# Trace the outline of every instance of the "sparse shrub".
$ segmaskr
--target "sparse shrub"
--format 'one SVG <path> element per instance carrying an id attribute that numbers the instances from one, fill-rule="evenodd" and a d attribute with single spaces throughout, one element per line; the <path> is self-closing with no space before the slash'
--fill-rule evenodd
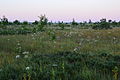
<path id="1" fill-rule="evenodd" d="M 38 31 L 45 31 L 42 29 L 46 26 L 44 25 L 47 25 L 48 20 L 45 15 L 40 15 L 42 16 L 38 16 L 40 20 L 39 19 L 38 27 Z"/>
<path id="2" fill-rule="evenodd" d="M 22 24 L 24 25 L 28 25 L 29 23 L 26 21 L 25 20 Z"/>
<path id="3" fill-rule="evenodd" d="M 2 19 L 1 17 L 1 24 L 6 25 L 8 25 L 9 21 L 8 23 L 8 20 L 4 15 Z"/>
<path id="4" fill-rule="evenodd" d="M 12 22 L 14 23 L 12 24 L 19 25 L 21 24 L 20 21 L 16 20 Z"/>
<path id="5" fill-rule="evenodd" d="M 63 21 L 62 22 L 58 22 L 59 27 L 61 27 L 61 30 L 64 30 L 64 26 L 65 28 Z"/>
<path id="6" fill-rule="evenodd" d="M 50 40 L 52 40 L 52 41 L 56 39 L 56 35 L 54 31 L 53 30 L 49 30 L 51 31 L 48 31 L 48 35 L 50 36 Z"/>
<path id="7" fill-rule="evenodd" d="M 31 24 L 38 25 L 39 22 L 36 20 Z"/>
<path id="8" fill-rule="evenodd" d="M 100 23 L 96 24 L 91 28 L 95 29 L 111 29 L 110 24 L 105 20 L 107 19 L 102 19 L 101 18 Z"/>
<path id="9" fill-rule="evenodd" d="M 114 21 L 111 22 L 112 27 L 118 27 L 118 22 Z"/>
<path id="10" fill-rule="evenodd" d="M 30 55 L 32 56 L 27 58 L 22 58 L 22 57 L 18 59 L 15 59 L 14 63 L 11 64 L 6 63 L 5 62 L 3 67 L 0 67 L 0 69 L 3 69 L 0 72 L 0 79 L 7 80 L 7 79 L 18 80 L 23 79 L 21 78 L 28 79 L 26 78 L 38 80 L 40 79 L 43 80 L 50 79 L 60 80 L 58 79 L 67 80 L 93 80 L 93 78 L 96 80 L 113 80 L 112 77 L 113 79 L 112 73 L 112 69 L 113 69 L 116 76 L 116 72 L 118 73 L 118 66 L 117 71 L 115 70 L 117 69 L 113 67 L 116 66 L 120 65 L 117 63 L 116 63 L 112 66 L 109 66 L 110 64 L 107 63 L 111 62 L 119 62 L 119 60 L 114 60 L 115 57 L 114 56 L 110 57 L 109 58 L 106 54 L 105 58 L 104 55 L 98 56 L 100 55 L 94 54 L 94 55 L 82 53 L 68 52 L 59 52 L 57 53 L 53 53 L 43 54 L 45 53 L 40 54 L 36 53 Z M 114 77 L 115 79 L 117 78 L 115 77 Z M 5 65 L 7 64 L 7 66 Z M 107 66 L 109 67 L 105 67 Z M 104 73 L 106 74 L 103 74 Z"/>
<path id="11" fill-rule="evenodd" d="M 74 21 L 76 20 L 73 18 L 72 24 L 73 26 L 78 25 L 78 23 Z"/>
<path id="12" fill-rule="evenodd" d="M 52 25 L 53 24 L 52 20 L 51 22 L 48 22 L 48 25 Z"/>

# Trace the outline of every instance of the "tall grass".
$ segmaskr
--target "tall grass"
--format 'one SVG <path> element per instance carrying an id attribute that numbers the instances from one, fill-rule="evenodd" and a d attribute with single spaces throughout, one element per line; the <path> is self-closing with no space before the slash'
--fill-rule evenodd
<path id="1" fill-rule="evenodd" d="M 119 64 L 120 56 L 120 29 L 116 28 L 108 30 L 100 30 L 84 29 L 80 29 L 72 28 L 74 29 L 70 29 L 58 30 L 54 29 L 50 30 L 48 29 L 45 31 L 31 34 L 23 35 L 0 35 L 0 79 L 5 80 L 13 79 L 14 80 L 19 80 L 23 79 L 24 80 L 28 78 L 30 80 L 40 80 L 38 79 L 45 80 L 114 80 L 114 72 L 112 72 L 116 65 L 117 69 L 118 67 L 118 72 L 117 72 L 119 75 L 120 62 Z M 118 75 L 117 80 L 119 77 Z"/>

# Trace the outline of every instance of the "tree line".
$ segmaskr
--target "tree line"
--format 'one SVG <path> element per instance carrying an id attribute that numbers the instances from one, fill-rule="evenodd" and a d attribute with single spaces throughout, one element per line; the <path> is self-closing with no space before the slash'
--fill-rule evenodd
<path id="1" fill-rule="evenodd" d="M 19 20 L 15 20 L 12 22 L 9 21 L 8 18 L 7 19 L 4 15 L 1 19 L 0 17 L 0 26 L 13 25 L 38 25 L 39 30 L 42 30 L 45 25 L 54 25 L 55 24 L 59 26 L 60 27 L 62 28 L 60 29 L 64 29 L 64 26 L 65 28 L 68 24 L 69 25 L 73 27 L 77 26 L 86 27 L 91 27 L 93 29 L 112 29 L 114 27 L 120 27 L 120 21 L 118 22 L 110 20 L 106 21 L 108 20 L 104 18 L 103 19 L 99 19 L 101 20 L 97 22 L 92 22 L 90 19 L 87 23 L 87 21 L 81 22 L 76 22 L 74 18 L 71 22 L 66 23 L 62 21 L 59 21 L 56 23 L 51 22 L 53 21 L 49 22 L 47 17 L 45 16 L 47 15 L 40 15 L 42 16 L 38 16 L 39 20 L 40 21 L 35 20 L 34 22 L 30 22 L 26 21 L 20 22 Z"/>

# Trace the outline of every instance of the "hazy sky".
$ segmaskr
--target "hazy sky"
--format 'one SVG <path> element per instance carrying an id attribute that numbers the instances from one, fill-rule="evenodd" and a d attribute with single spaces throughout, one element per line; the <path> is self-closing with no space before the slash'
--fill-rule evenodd
<path id="1" fill-rule="evenodd" d="M 47 18 L 48 16 L 49 21 L 53 20 L 54 21 L 70 21 L 74 18 L 78 21 L 83 21 L 91 19 L 91 20 L 96 21 L 102 18 L 112 19 L 115 20 L 119 21 L 120 19 L 120 0 L 0 0 L 0 17 L 2 17 L 4 15 L 10 20 L 12 21 L 16 19 L 23 21 L 28 20 L 26 21 L 31 21 L 38 20 L 38 16 L 42 14 L 46 14 Z"/>

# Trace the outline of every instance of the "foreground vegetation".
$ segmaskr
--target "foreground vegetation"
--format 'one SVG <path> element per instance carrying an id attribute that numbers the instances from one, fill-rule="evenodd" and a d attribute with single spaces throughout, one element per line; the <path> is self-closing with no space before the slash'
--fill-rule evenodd
<path id="1" fill-rule="evenodd" d="M 120 58 L 120 29 L 116 28 L 108 30 L 102 30 L 82 29 L 78 29 L 75 28 L 71 29 L 59 30 L 53 29 L 51 30 L 49 29 L 43 32 L 39 32 L 34 34 L 20 35 L 1 35 L 0 38 L 0 56 L 1 54 L 0 61 L 0 78 L 4 80 L 9 79 L 19 80 L 23 78 L 25 80 L 25 78 L 29 78 L 29 80 L 40 80 L 38 79 L 45 80 L 70 80 L 80 80 L 78 79 L 85 80 L 114 80 L 114 76 L 119 74 L 120 62 L 119 64 Z M 117 79 L 115 80 L 118 80 L 118 76 Z M 115 73 L 114 71 L 115 68 Z"/>
<path id="2" fill-rule="evenodd" d="M 48 24 L 46 17 L 41 15 L 39 23 L 35 22 L 34 24 L 27 24 L 25 21 L 24 24 L 20 24 L 16 21 L 14 25 L 13 24 L 11 25 L 7 23 L 7 18 L 2 21 L 1 20 L 0 35 L 0 80 L 119 80 L 120 78 L 120 34 L 120 29 L 118 25 L 119 24 L 118 22 L 116 27 L 113 27 L 113 23 L 109 21 L 112 24 L 110 24 L 104 19 L 99 23 L 88 23 L 80 25 L 73 20 L 73 22 L 69 24 L 66 24 L 62 22 L 52 24 L 50 23 Z"/>

